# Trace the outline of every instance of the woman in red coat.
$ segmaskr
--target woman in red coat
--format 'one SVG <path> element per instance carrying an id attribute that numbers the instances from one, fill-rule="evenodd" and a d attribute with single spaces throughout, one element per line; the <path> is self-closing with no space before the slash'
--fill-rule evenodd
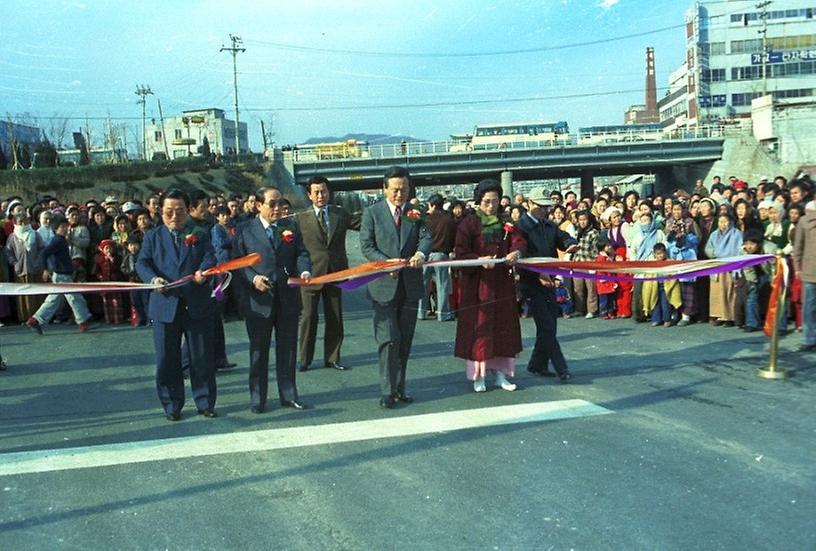
<path id="1" fill-rule="evenodd" d="M 475 195 L 477 206 L 476 213 L 467 217 L 458 225 L 455 244 L 455 259 L 460 260 L 505 258 L 505 263 L 460 269 L 461 300 L 457 313 L 457 326 L 455 356 L 465 359 L 467 377 L 474 382 L 474 391 L 485 392 L 485 375 L 487 371 L 495 372 L 497 386 L 509 391 L 515 390 L 517 386 L 506 378 L 514 376 L 514 358 L 522 349 L 515 283 L 512 267 L 518 260 L 527 243 L 512 224 L 504 223 L 497 215 L 502 187 L 494 180 L 484 180 L 478 185 Z"/>

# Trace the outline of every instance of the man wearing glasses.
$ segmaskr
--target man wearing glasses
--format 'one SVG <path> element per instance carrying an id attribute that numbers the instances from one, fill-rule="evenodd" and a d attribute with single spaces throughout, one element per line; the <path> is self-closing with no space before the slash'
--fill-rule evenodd
<path id="1" fill-rule="evenodd" d="M 407 266 L 384 277 L 374 280 L 368 284 L 368 295 L 373 305 L 374 336 L 378 347 L 380 370 L 381 407 L 393 410 L 399 403 L 410 404 L 414 399 L 405 393 L 406 370 L 417 320 L 418 301 L 423 296 L 422 265 L 431 251 L 432 241 L 431 235 L 420 215 L 413 219 L 409 216 L 410 176 L 405 168 L 395 166 L 388 169 L 383 178 L 383 200 L 365 209 L 362 219 L 360 234 L 361 251 L 368 261 L 379 261 L 399 258 L 407 260 Z"/>
<path id="2" fill-rule="evenodd" d="M 531 299 L 530 310 L 536 325 L 536 340 L 527 368 L 530 373 L 544 377 L 553 377 L 557 374 L 562 383 L 568 382 L 571 377 L 563 354 L 557 339 L 557 318 L 559 307 L 556 301 L 553 280 L 549 277 L 519 267 L 520 283 L 523 293 Z M 552 201 L 543 188 L 535 188 L 530 193 L 526 203 L 527 213 L 518 220 L 517 225 L 527 241 L 527 257 L 547 257 L 558 258 L 557 249 L 570 253 L 578 249 L 577 241 L 547 218 L 547 209 L 552 206 Z M 548 365 L 551 361 L 556 372 L 548 371 Z"/>
<path id="3" fill-rule="evenodd" d="M 163 224 L 147 232 L 135 267 L 141 281 L 162 285 L 189 275 L 193 275 L 193 282 L 170 290 L 159 289 L 150 296 L 148 313 L 153 322 L 154 343 L 157 357 L 156 383 L 158 394 L 168 420 L 179 421 L 185 399 L 185 390 L 181 362 L 181 341 L 183 335 L 189 344 L 191 358 L 190 381 L 198 413 L 206 417 L 215 417 L 216 386 L 213 361 L 213 331 L 212 320 L 216 313 L 214 300 L 211 296 L 211 286 L 202 272 L 214 266 L 216 262 L 208 232 L 195 233 L 188 221 L 189 198 L 183 191 L 171 190 L 161 199 L 160 210 Z"/>
<path id="4" fill-rule="evenodd" d="M 311 277 L 311 260 L 297 225 L 283 215 L 284 200 L 279 190 L 272 188 L 262 188 L 257 195 L 260 206 L 258 217 L 246 223 L 234 242 L 233 253 L 237 258 L 253 252 L 261 253 L 261 262 L 236 274 L 246 286 L 241 295 L 242 308 L 246 321 L 250 353 L 250 369 L 249 382 L 252 412 L 258 414 L 266 411 L 269 359 L 272 331 L 275 331 L 276 376 L 280 402 L 283 407 L 302 409 L 306 407 L 299 399 L 295 380 L 300 293 L 298 288 L 288 286 L 288 277 L 298 277 L 308 281 Z"/>

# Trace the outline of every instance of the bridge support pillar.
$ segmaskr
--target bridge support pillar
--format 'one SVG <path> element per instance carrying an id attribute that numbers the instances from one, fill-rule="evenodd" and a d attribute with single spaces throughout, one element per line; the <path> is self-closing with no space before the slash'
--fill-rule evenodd
<path id="1" fill-rule="evenodd" d="M 582 170 L 580 177 L 580 197 L 588 197 L 593 196 L 594 192 L 594 176 L 591 171 L 587 170 Z"/>
<path id="2" fill-rule="evenodd" d="M 513 186 L 512 171 L 503 171 L 500 176 L 500 182 L 502 190 L 502 194 L 513 198 Z"/>

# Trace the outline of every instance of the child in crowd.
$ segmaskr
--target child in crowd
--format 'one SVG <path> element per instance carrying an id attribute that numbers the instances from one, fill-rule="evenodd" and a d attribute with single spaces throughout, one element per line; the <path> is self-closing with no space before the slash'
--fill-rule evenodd
<path id="1" fill-rule="evenodd" d="M 139 234 L 135 233 L 127 238 L 126 253 L 123 258 L 121 266 L 121 271 L 123 276 L 128 282 L 137 283 L 141 282 L 135 270 L 136 260 L 140 251 L 142 242 Z M 130 316 L 131 326 L 143 326 L 147 324 L 147 320 L 146 309 L 150 291 L 142 290 L 130 292 L 131 309 Z"/>
<path id="2" fill-rule="evenodd" d="M 563 279 L 561 276 L 557 276 L 554 280 L 556 301 L 564 319 L 570 319 L 573 312 L 573 304 L 568 289 L 563 284 Z"/>
<path id="3" fill-rule="evenodd" d="M 577 214 L 578 223 L 577 236 L 579 248 L 572 256 L 572 260 L 582 262 L 594 261 L 598 254 L 597 240 L 599 233 L 594 226 L 594 218 L 586 209 Z M 596 318 L 598 309 L 598 301 L 596 289 L 593 281 L 576 277 L 573 281 L 573 298 L 576 310 L 589 319 Z"/>
<path id="4" fill-rule="evenodd" d="M 599 279 L 595 281 L 596 288 L 599 300 L 599 315 L 606 320 L 615 319 L 617 311 L 615 300 L 615 296 L 618 285 L 613 281 Z M 615 256 L 615 252 L 614 248 L 610 242 L 606 232 L 601 232 L 597 240 L 599 253 L 595 260 L 598 262 L 614 262 Z"/>
<path id="5" fill-rule="evenodd" d="M 745 310 L 745 320 L 744 331 L 749 332 L 759 331 L 764 324 L 761 314 L 761 298 L 766 297 L 770 281 L 771 262 L 751 267 L 743 270 L 746 291 Z M 750 230 L 745 232 L 743 239 L 743 249 L 746 254 L 763 254 L 763 234 L 757 230 Z"/>
<path id="6" fill-rule="evenodd" d="M 121 213 L 120 215 L 116 216 L 114 222 L 114 228 L 111 236 L 111 240 L 118 245 L 119 253 L 123 254 L 125 249 L 125 245 L 131 230 L 131 223 L 129 217 Z"/>
<path id="7" fill-rule="evenodd" d="M 643 295 L 642 299 L 645 316 L 650 316 L 653 327 L 670 327 L 675 324 L 678 310 L 681 305 L 681 293 L 679 284 L 675 279 L 663 281 L 644 281 L 642 291 Z M 668 257 L 665 243 L 656 243 L 653 247 L 654 260 L 665 261 Z"/>
<path id="8" fill-rule="evenodd" d="M 101 242 L 99 246 L 99 254 L 96 259 L 96 276 L 99 281 L 106 282 L 112 282 L 123 281 L 123 277 L 121 271 L 121 262 L 116 244 L 113 240 L 107 239 Z M 125 309 L 124 304 L 124 298 L 121 292 L 102 293 L 104 317 L 107 324 L 118 324 L 123 322 Z"/>

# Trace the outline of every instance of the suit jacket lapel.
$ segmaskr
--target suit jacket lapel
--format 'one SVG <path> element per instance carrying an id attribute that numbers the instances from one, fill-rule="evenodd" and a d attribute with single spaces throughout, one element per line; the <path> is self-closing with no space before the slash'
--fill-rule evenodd
<path id="1" fill-rule="evenodd" d="M 400 254 L 405 242 L 406 242 L 411 231 L 413 223 L 407 220 L 406 216 L 407 208 L 408 204 L 406 202 L 401 208 L 402 214 L 401 214 L 400 237 Z"/>
<path id="2" fill-rule="evenodd" d="M 182 230 L 181 234 L 182 238 L 182 242 L 179 248 L 179 266 L 182 266 L 185 262 L 190 252 L 190 250 L 193 244 L 188 245 L 184 243 L 185 239 L 186 232 Z"/>
<path id="3" fill-rule="evenodd" d="M 337 212 L 329 207 L 327 207 L 329 220 L 328 227 L 328 233 L 326 237 L 326 244 L 328 245 L 337 227 L 339 221 Z"/>

